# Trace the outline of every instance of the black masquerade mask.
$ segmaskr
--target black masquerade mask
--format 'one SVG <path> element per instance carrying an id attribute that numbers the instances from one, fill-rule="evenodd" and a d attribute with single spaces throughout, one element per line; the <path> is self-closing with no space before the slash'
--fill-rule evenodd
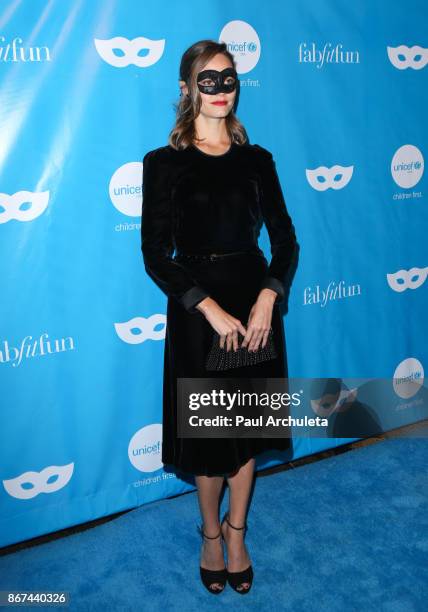
<path id="1" fill-rule="evenodd" d="M 229 93 L 235 90 L 237 83 L 237 73 L 234 68 L 228 67 L 221 71 L 213 70 L 204 70 L 198 73 L 197 78 L 197 83 L 199 90 L 203 93 L 213 95 L 222 92 Z"/>

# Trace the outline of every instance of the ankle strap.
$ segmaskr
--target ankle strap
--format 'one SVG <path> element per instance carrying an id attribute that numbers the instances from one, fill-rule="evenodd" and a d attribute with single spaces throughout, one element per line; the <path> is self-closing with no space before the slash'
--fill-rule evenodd
<path id="1" fill-rule="evenodd" d="M 203 529 L 203 524 L 199 525 L 201 526 L 197 525 L 197 529 L 202 536 L 208 539 L 215 539 L 221 536 L 221 531 L 215 536 L 207 536 L 205 533 Z"/>
<path id="2" fill-rule="evenodd" d="M 240 530 L 247 529 L 247 523 L 243 524 L 245 525 L 241 527 L 237 527 L 231 524 L 229 520 L 229 515 L 228 512 L 225 516 L 225 519 L 229 526 L 236 530 Z"/>

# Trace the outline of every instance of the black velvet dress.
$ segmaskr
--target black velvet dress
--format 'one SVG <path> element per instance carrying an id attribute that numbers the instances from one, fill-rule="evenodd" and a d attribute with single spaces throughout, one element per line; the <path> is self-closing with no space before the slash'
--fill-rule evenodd
<path id="1" fill-rule="evenodd" d="M 259 145 L 233 143 L 223 155 L 209 155 L 193 145 L 179 152 L 168 145 L 148 152 L 143 158 L 143 199 L 141 233 L 141 247 L 146 271 L 167 296 L 167 325 L 164 349 L 163 420 L 162 462 L 180 472 L 207 476 L 231 474 L 256 454 L 272 449 L 287 450 L 292 442 L 287 438 L 177 438 L 177 377 L 212 377 L 288 377 L 282 315 L 279 305 L 284 299 L 284 280 L 289 270 L 296 244 L 295 231 L 285 203 L 272 154 Z M 212 342 L 213 328 L 195 306 L 208 295 L 247 327 L 249 313 L 261 289 L 267 287 L 277 293 L 272 315 L 272 326 L 278 358 L 253 365 L 213 372 L 205 370 L 205 361 Z M 256 239 L 264 221 L 269 235 L 272 255 L 269 265 Z M 246 253 L 212 260 L 181 260 L 180 253 L 194 254 L 225 253 L 237 251 Z"/>

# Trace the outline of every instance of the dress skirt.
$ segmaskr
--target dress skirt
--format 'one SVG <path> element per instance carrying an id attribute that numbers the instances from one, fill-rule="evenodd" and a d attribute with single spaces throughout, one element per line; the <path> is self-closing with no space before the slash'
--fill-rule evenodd
<path id="1" fill-rule="evenodd" d="M 177 379 L 182 377 L 191 378 L 238 378 L 287 377 L 285 339 L 282 317 L 278 303 L 273 306 L 272 323 L 273 335 L 278 356 L 274 359 L 256 364 L 222 371 L 209 371 L 205 369 L 206 358 L 211 347 L 214 330 L 205 318 L 202 312 L 190 313 L 175 298 L 169 297 L 167 305 L 167 321 L 164 351 L 163 407 L 162 461 L 166 466 L 170 465 L 179 471 L 190 474 L 211 476 L 232 474 L 254 456 L 262 452 L 272 450 L 284 451 L 289 449 L 291 444 L 290 438 L 177 438 Z M 238 318 L 246 329 L 250 311 L 257 298 L 269 265 L 263 254 L 246 253 L 232 255 L 214 260 L 182 261 L 178 255 L 175 260 L 188 270 L 199 285 L 204 288 L 217 303 L 230 314 Z"/>

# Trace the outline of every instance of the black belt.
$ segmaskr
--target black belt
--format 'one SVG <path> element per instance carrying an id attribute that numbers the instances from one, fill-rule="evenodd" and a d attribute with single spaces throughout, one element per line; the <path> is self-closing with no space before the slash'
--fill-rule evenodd
<path id="1" fill-rule="evenodd" d="M 248 249 L 249 250 L 238 251 L 223 253 L 187 253 L 179 252 L 175 255 L 174 259 L 180 260 L 180 259 L 200 261 L 199 260 L 205 261 L 204 260 L 212 261 L 230 256 L 233 256 L 245 254 L 254 254 L 258 255 L 263 256 L 263 253 L 258 250 Z"/>

